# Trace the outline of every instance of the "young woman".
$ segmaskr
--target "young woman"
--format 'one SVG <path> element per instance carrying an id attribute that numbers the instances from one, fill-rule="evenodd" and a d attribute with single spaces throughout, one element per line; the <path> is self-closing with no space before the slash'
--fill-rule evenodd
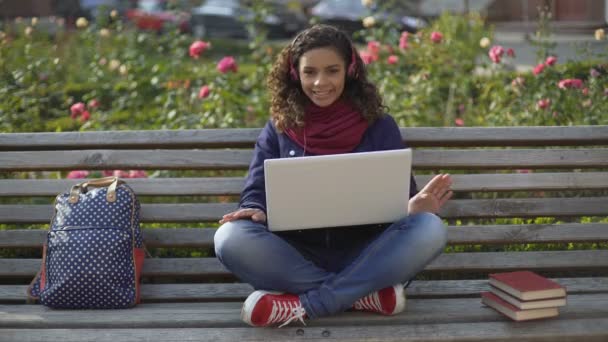
<path id="1" fill-rule="evenodd" d="M 215 237 L 215 253 L 225 267 L 256 289 L 245 301 L 241 315 L 245 322 L 254 326 L 284 325 L 296 320 L 310 319 L 334 314 L 350 309 L 390 315 L 403 311 L 405 306 L 404 283 L 410 280 L 443 250 L 446 242 L 446 228 L 435 214 L 452 195 L 450 175 L 436 175 L 419 193 L 412 176 L 408 207 L 409 216 L 392 224 L 352 228 L 332 228 L 272 233 L 266 228 L 264 169 L 264 159 L 399 149 L 405 148 L 398 126 L 390 115 L 386 114 L 376 87 L 367 80 L 365 67 L 348 36 L 332 26 L 316 25 L 299 34 L 279 55 L 268 78 L 268 84 L 271 95 L 271 117 L 258 138 L 238 210 L 224 215 Z"/>

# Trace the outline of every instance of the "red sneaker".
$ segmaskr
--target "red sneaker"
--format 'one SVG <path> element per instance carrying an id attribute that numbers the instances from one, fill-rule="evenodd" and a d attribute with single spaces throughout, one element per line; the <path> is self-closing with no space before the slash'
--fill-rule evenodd
<path id="1" fill-rule="evenodd" d="M 388 287 L 372 293 L 356 301 L 351 308 L 357 311 L 362 311 L 378 313 L 384 315 L 393 315 L 402 312 L 405 308 L 405 304 L 406 300 L 404 288 L 402 284 L 398 284 L 391 287 Z"/>
<path id="2" fill-rule="evenodd" d="M 264 327 L 282 323 L 279 327 L 283 327 L 295 320 L 299 320 L 305 325 L 304 320 L 306 313 L 297 295 L 263 291 L 256 291 L 249 295 L 244 304 L 241 313 L 241 317 L 243 321 L 252 326 Z"/>

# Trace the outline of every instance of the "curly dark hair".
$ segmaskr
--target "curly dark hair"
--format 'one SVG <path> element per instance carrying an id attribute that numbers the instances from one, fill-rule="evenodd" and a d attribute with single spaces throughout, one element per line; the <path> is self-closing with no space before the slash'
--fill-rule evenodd
<path id="1" fill-rule="evenodd" d="M 355 75 L 346 75 L 345 86 L 341 98 L 352 104 L 364 117 L 370 124 L 382 116 L 387 109 L 382 103 L 382 99 L 375 85 L 368 81 L 365 66 L 348 35 L 333 26 L 317 24 L 299 33 L 290 44 L 281 51 L 277 58 L 267 79 L 267 84 L 271 97 L 271 119 L 280 132 L 288 128 L 302 127 L 304 123 L 304 109 L 310 100 L 303 91 L 299 79 L 293 79 L 290 75 L 291 65 L 297 71 L 300 57 L 306 52 L 313 49 L 327 47 L 334 48 L 344 60 L 346 66 L 351 65 L 351 57 L 355 56 Z"/>

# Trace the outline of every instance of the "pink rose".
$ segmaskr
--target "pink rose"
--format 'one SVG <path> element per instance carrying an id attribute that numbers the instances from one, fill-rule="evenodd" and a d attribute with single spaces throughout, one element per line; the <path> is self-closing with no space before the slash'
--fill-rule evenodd
<path id="1" fill-rule="evenodd" d="M 513 87 L 521 87 L 525 85 L 525 80 L 523 77 L 519 76 L 512 80 L 511 85 Z"/>
<path id="2" fill-rule="evenodd" d="M 89 171 L 81 170 L 74 170 L 76 171 L 71 171 L 67 174 L 67 178 L 70 179 L 80 179 L 85 178 L 89 175 Z"/>
<path id="3" fill-rule="evenodd" d="M 207 50 L 210 46 L 211 44 L 207 42 L 201 41 L 194 41 L 190 46 L 189 50 L 189 54 L 192 58 L 197 59 L 199 58 L 201 54 Z"/>
<path id="4" fill-rule="evenodd" d="M 84 103 L 83 102 L 79 102 L 74 104 L 70 107 L 71 115 L 71 117 L 74 119 L 79 116 L 85 111 L 86 107 Z"/>
<path id="5" fill-rule="evenodd" d="M 225 56 L 227 57 L 223 57 L 218 63 L 217 66 L 217 70 L 222 73 L 226 73 L 229 71 L 237 72 L 238 71 L 238 67 L 234 58 L 235 57 L 229 56 Z"/>
<path id="6" fill-rule="evenodd" d="M 128 174 L 128 178 L 147 178 L 148 176 L 145 170 L 130 170 Z"/>
<path id="7" fill-rule="evenodd" d="M 209 96 L 210 92 L 209 86 L 207 85 L 205 85 L 200 88 L 198 96 L 199 99 L 207 98 Z"/>
<path id="8" fill-rule="evenodd" d="M 533 70 L 533 72 L 536 76 L 537 75 L 543 72 L 544 68 L 545 68 L 545 64 L 541 63 L 542 64 L 538 64 Z"/>
<path id="9" fill-rule="evenodd" d="M 379 55 L 381 44 L 377 41 L 370 41 L 369 43 L 368 41 L 367 48 L 368 52 L 373 56 L 376 57 L 375 60 L 377 60 L 377 57 Z"/>
<path id="10" fill-rule="evenodd" d="M 402 32 L 402 33 L 399 40 L 399 48 L 404 50 L 408 48 L 409 47 L 408 42 L 409 36 L 409 32 Z"/>
<path id="11" fill-rule="evenodd" d="M 463 119 L 461 118 L 456 118 L 455 121 L 454 121 L 457 126 L 464 126 L 465 124 Z"/>
<path id="12" fill-rule="evenodd" d="M 435 31 L 431 33 L 430 38 L 432 42 L 436 43 L 440 43 L 442 41 L 443 37 L 443 35 L 439 32 Z"/>
<path id="13" fill-rule="evenodd" d="M 93 99 L 88 102 L 88 106 L 89 108 L 93 108 L 94 109 L 99 107 L 99 101 L 97 99 Z"/>
<path id="14" fill-rule="evenodd" d="M 501 62 L 501 59 L 504 53 L 504 49 L 503 47 L 499 45 L 495 45 L 489 50 L 488 54 L 493 63 L 497 64 Z"/>
<path id="15" fill-rule="evenodd" d="M 399 59 L 398 56 L 394 55 L 390 55 L 387 59 L 387 63 L 391 65 L 393 65 L 397 63 Z"/>
<path id="16" fill-rule="evenodd" d="M 114 170 L 113 172 L 113 176 L 115 177 L 122 178 L 129 178 L 129 173 L 128 171 L 118 170 Z"/>
<path id="17" fill-rule="evenodd" d="M 90 118 L 90 114 L 87 110 L 83 111 L 80 117 L 81 122 L 85 122 L 89 120 Z"/>
<path id="18" fill-rule="evenodd" d="M 113 176 L 114 171 L 112 170 L 103 170 L 102 173 L 103 177 L 109 177 Z"/>
<path id="19" fill-rule="evenodd" d="M 372 63 L 374 60 L 373 56 L 370 53 L 366 51 L 360 51 L 359 54 L 365 65 Z"/>
<path id="20" fill-rule="evenodd" d="M 560 89 L 564 89 L 573 88 L 579 89 L 583 87 L 583 81 L 579 79 L 565 79 L 558 82 L 558 86 Z"/>
<path id="21" fill-rule="evenodd" d="M 590 76 L 594 78 L 596 78 L 600 76 L 601 75 L 599 71 L 594 68 L 591 68 L 590 71 Z"/>
<path id="22" fill-rule="evenodd" d="M 537 104 L 538 108 L 543 109 L 544 109 L 548 108 L 551 103 L 550 99 L 542 99 L 537 102 Z"/>
<path id="23" fill-rule="evenodd" d="M 582 92 L 583 95 L 587 96 L 589 94 L 589 90 L 586 86 L 585 88 L 583 88 L 581 92 Z"/>
<path id="24" fill-rule="evenodd" d="M 549 56 L 548 58 L 547 56 L 545 63 L 547 66 L 551 66 L 555 65 L 557 61 L 557 57 L 553 56 Z"/>

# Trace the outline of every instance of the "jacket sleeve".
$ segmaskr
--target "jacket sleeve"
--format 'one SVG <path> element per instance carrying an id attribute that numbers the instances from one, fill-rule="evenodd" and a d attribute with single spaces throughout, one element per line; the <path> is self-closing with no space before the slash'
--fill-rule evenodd
<path id="1" fill-rule="evenodd" d="M 244 188 L 241 194 L 239 205 L 240 208 L 255 208 L 266 212 L 266 200 L 264 170 L 264 159 L 280 158 L 280 153 L 278 139 L 276 132 L 271 121 L 268 121 L 257 139 L 254 150 L 253 158 L 250 164 L 249 169 Z"/>
<path id="2" fill-rule="evenodd" d="M 386 114 L 382 128 L 382 150 L 388 150 L 408 148 L 408 147 L 404 142 L 400 132 L 400 128 L 395 121 L 390 115 Z M 413 171 L 412 171 L 411 175 L 410 184 L 410 198 L 414 196 L 418 193 L 418 190 Z"/>

